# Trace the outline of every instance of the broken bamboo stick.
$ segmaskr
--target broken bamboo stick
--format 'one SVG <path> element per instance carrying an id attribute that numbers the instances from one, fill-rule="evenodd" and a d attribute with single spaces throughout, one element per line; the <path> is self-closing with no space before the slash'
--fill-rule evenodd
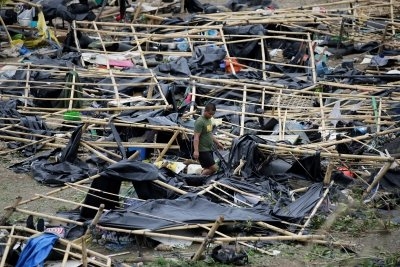
<path id="1" fill-rule="evenodd" d="M 325 198 L 329 192 L 329 191 L 331 187 L 334 183 L 334 181 L 331 181 L 329 185 L 328 185 L 319 201 L 317 202 L 312 211 L 310 215 L 306 221 L 303 226 L 300 230 L 298 234 L 298 236 L 302 236 L 304 231 L 305 231 L 306 227 L 310 224 L 311 220 L 316 213 L 319 208 L 323 202 Z"/>
<path id="2" fill-rule="evenodd" d="M 379 182 L 384 176 L 390 168 L 393 162 L 394 161 L 387 161 L 378 172 L 374 178 L 372 183 L 369 185 L 364 194 L 365 197 Z"/>
<path id="3" fill-rule="evenodd" d="M 180 131 L 175 131 L 175 132 L 167 144 L 164 148 L 160 153 L 160 154 L 155 161 L 156 162 L 160 161 L 168 151 L 171 147 L 172 144 L 176 139 L 178 135 L 179 133 L 180 135 Z"/>
<path id="4" fill-rule="evenodd" d="M 207 235 L 202 242 L 200 246 L 196 252 L 192 259 L 192 261 L 198 261 L 200 258 L 203 252 L 211 241 L 220 224 L 224 221 L 224 217 L 223 216 L 219 216 L 212 227 L 209 231 Z"/>
<path id="5" fill-rule="evenodd" d="M 0 226 L 6 225 L 5 224 L 10 217 L 13 213 L 20 202 L 21 202 L 22 198 L 21 196 L 17 196 L 13 204 L 8 208 L 4 209 L 6 210 L 6 212 L 0 219 Z"/>

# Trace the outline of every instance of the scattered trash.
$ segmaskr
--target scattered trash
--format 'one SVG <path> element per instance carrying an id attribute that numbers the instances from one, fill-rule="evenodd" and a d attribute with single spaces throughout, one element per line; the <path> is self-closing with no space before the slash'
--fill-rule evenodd
<path id="1" fill-rule="evenodd" d="M 16 237 L 10 228 L 3 232 L 1 250 L 16 250 L 11 265 L 39 265 L 45 260 L 56 241 L 66 247 L 65 261 L 78 249 L 69 240 L 82 244 L 91 237 L 98 245 L 115 252 L 141 247 L 137 242 L 148 242 L 157 252 L 171 252 L 178 248 L 184 249 L 194 243 L 224 243 L 213 248 L 211 256 L 215 261 L 226 264 L 245 265 L 250 261 L 244 247 L 255 248 L 250 241 L 293 241 L 331 244 L 324 235 L 310 235 L 310 222 L 318 212 L 329 213 L 336 204 L 332 195 L 340 191 L 347 202 L 354 202 L 345 190 L 363 179 L 364 204 L 374 203 L 382 192 L 391 197 L 399 193 L 398 170 L 399 146 L 398 65 L 399 52 L 393 45 L 397 40 L 398 25 L 388 22 L 389 12 L 382 12 L 384 20 L 369 20 L 356 12 L 345 14 L 333 3 L 296 9 L 280 9 L 273 3 L 229 1 L 224 8 L 234 12 L 225 12 L 219 7 L 194 1 L 162 1 L 155 3 L 138 2 L 129 7 L 119 0 L 117 10 L 106 1 L 46 1 L 18 4 L 7 12 L 1 11 L 1 58 L 0 79 L 0 138 L 5 144 L 0 155 L 17 153 L 27 158 L 9 167 L 14 171 L 28 173 L 37 181 L 45 185 L 84 193 L 84 201 L 69 200 L 79 209 L 56 214 L 61 224 L 49 224 L 54 217 L 38 212 L 35 218 L 16 204 L 10 211 L 27 213 L 26 231 L 40 235 L 19 242 L 18 249 L 12 249 L 7 242 Z M 218 171 L 210 176 L 201 175 L 203 167 L 193 158 L 194 122 L 209 102 L 217 105 L 210 128 L 217 144 L 223 144 L 224 149 L 213 151 L 210 157 Z M 89 263 L 98 266 L 108 266 L 102 255 L 96 255 Z M 27 249 L 41 254 L 39 261 L 30 264 Z M 45 199 L 61 200 L 49 194 L 27 202 Z M 224 227 L 220 228 L 215 219 L 224 214 Z M 173 16 L 186 9 L 191 16 Z M 267 250 L 268 255 L 278 255 L 281 250 Z M 357 8 L 370 8 L 367 3 L 359 2 Z M 127 185 L 130 194 L 120 194 Z M 205 230 L 208 237 L 198 235 Z M 83 262 L 86 253 L 80 251 Z"/>

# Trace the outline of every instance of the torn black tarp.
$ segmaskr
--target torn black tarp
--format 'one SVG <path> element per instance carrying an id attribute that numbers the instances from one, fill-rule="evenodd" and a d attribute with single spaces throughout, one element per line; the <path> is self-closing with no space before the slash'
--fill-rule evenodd
<path id="1" fill-rule="evenodd" d="M 224 60 L 226 56 L 226 52 L 224 48 L 216 46 L 209 45 L 204 47 L 195 47 L 195 52 L 193 57 L 189 61 L 189 65 L 192 73 L 196 75 L 204 73 L 215 73 L 216 70 L 220 68 L 220 63 Z"/>
<path id="2" fill-rule="evenodd" d="M 323 183 L 316 183 L 311 185 L 307 192 L 301 196 L 292 203 L 289 199 L 281 198 L 280 199 L 274 208 L 272 215 L 285 220 L 289 221 L 293 221 L 297 220 L 302 219 L 313 209 L 321 197 L 323 189 Z"/>
<path id="3" fill-rule="evenodd" d="M 251 176 L 253 173 L 257 174 L 259 169 L 261 165 L 264 161 L 265 157 L 264 153 L 261 153 L 258 148 L 258 144 L 266 144 L 267 141 L 259 137 L 252 135 L 243 135 L 242 137 L 234 139 L 231 146 L 229 162 L 228 163 L 232 170 L 233 170 L 240 164 L 240 160 L 244 160 L 245 164 L 241 170 L 241 175 L 246 178 Z"/>
<path id="4" fill-rule="evenodd" d="M 66 147 L 62 151 L 59 162 L 49 162 L 49 158 L 41 158 L 36 161 L 33 161 L 30 168 L 34 179 L 41 183 L 51 186 L 61 186 L 65 183 L 70 182 L 76 182 L 93 174 L 97 170 L 90 169 L 87 164 L 79 159 L 77 155 L 82 133 L 83 124 L 76 127 Z"/>
<path id="5" fill-rule="evenodd" d="M 95 15 L 91 9 L 98 6 L 92 3 L 96 1 L 86 1 L 86 4 L 82 4 L 78 3 L 67 6 L 66 1 L 62 0 L 36 0 L 34 1 L 40 4 L 42 10 L 47 21 L 51 21 L 56 18 L 61 18 L 66 21 L 71 22 L 74 20 L 87 20 L 91 21 L 95 19 Z"/>
<path id="6" fill-rule="evenodd" d="M 309 180 L 316 182 L 321 182 L 323 178 L 321 168 L 321 158 L 320 153 L 315 153 L 314 155 L 308 156 L 303 157 L 298 160 L 296 159 L 291 167 L 287 172 L 288 173 L 296 174 L 300 176 L 304 177 L 304 179 Z"/>
<path id="7" fill-rule="evenodd" d="M 118 194 L 120 193 L 121 181 L 131 181 L 135 189 L 137 196 L 142 199 L 159 198 L 176 198 L 175 193 L 152 182 L 157 179 L 169 184 L 178 188 L 182 186 L 183 183 L 166 175 L 154 165 L 146 162 L 130 160 L 123 160 L 111 165 L 107 168 L 99 175 L 100 177 L 93 180 L 91 187 L 92 188 L 86 196 L 84 203 L 91 206 L 98 207 L 103 203 L 106 209 L 113 209 L 118 207 L 119 199 Z M 92 218 L 96 215 L 96 210 L 88 208 L 84 206 L 81 210 L 81 216 L 85 218 Z"/>
<path id="8" fill-rule="evenodd" d="M 271 223 L 278 222 L 275 218 L 265 213 L 263 214 L 252 208 L 241 208 L 225 206 L 211 202 L 198 195 L 187 194 L 175 200 L 162 199 L 140 202 L 123 210 L 112 210 L 104 214 L 99 221 L 99 225 L 110 227 L 129 229 L 144 229 L 155 230 L 163 228 L 187 224 L 206 223 L 214 222 L 219 216 L 224 215 L 224 222 L 232 222 L 259 221 Z"/>
<path id="9" fill-rule="evenodd" d="M 257 25 L 235 26 L 224 27 L 223 30 L 225 35 L 241 35 L 248 36 L 242 38 L 238 37 L 232 38 L 232 42 L 229 43 L 228 46 L 229 55 L 232 57 L 245 58 L 249 58 L 254 59 L 253 61 L 244 62 L 242 59 L 240 63 L 256 68 L 261 68 L 261 62 L 255 61 L 256 60 L 262 60 L 262 56 L 264 53 L 267 58 L 264 60 L 270 60 L 268 51 L 261 51 L 259 45 L 259 40 L 240 42 L 234 42 L 246 38 L 250 35 L 258 36 L 264 36 L 265 30 L 262 24 Z M 267 46 L 266 39 L 262 39 L 262 42 L 264 42 L 264 50 Z"/>
<path id="10" fill-rule="evenodd" d="M 86 164 L 82 162 L 80 164 L 67 162 L 50 163 L 46 160 L 40 160 L 38 161 L 34 161 L 31 166 L 31 171 L 34 179 L 39 182 L 45 184 L 49 186 L 61 186 L 67 183 L 71 183 L 76 182 L 84 178 L 88 177 L 92 173 Z"/>
<path id="11" fill-rule="evenodd" d="M 183 57 L 180 57 L 174 61 L 171 61 L 167 63 L 163 63 L 159 64 L 156 68 L 154 68 L 155 73 L 162 76 L 168 75 L 172 75 L 180 77 L 187 77 L 191 75 L 191 72 L 188 63 L 187 59 Z"/>
<path id="12" fill-rule="evenodd" d="M 17 101 L 15 100 L 10 100 L 6 101 L 0 101 L 0 127 L 2 128 L 11 124 L 11 125 L 15 124 L 15 119 L 16 119 L 20 118 L 20 114 L 17 110 Z M 4 135 L 6 134 L 4 133 L 0 133 Z"/>
<path id="13" fill-rule="evenodd" d="M 61 162 L 67 161 L 68 162 L 74 162 L 77 157 L 78 150 L 80 142 L 82 136 L 82 132 L 83 124 L 77 126 L 72 134 L 70 139 L 67 145 L 63 151 L 62 152 L 60 159 Z"/>
<path id="14" fill-rule="evenodd" d="M 263 208 L 264 212 L 269 214 L 272 210 L 275 203 L 282 197 L 289 198 L 290 196 L 289 188 L 278 183 L 270 179 L 263 177 L 264 178 L 251 177 L 249 180 L 249 178 L 244 181 L 240 181 L 232 179 L 227 178 L 217 179 L 218 182 L 224 185 L 228 186 L 225 190 L 234 194 L 235 200 L 239 200 L 248 204 L 254 207 L 258 206 Z M 238 190 L 233 192 L 232 192 L 228 187 L 235 188 Z M 239 192 L 245 192 L 253 195 L 253 196 L 245 194 Z"/>

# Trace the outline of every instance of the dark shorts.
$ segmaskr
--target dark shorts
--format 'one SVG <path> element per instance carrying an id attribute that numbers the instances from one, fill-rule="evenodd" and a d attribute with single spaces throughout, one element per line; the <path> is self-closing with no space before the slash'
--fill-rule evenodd
<path id="1" fill-rule="evenodd" d="M 204 168 L 208 168 L 214 165 L 215 163 L 212 151 L 202 151 L 204 152 L 199 152 L 199 159 L 200 165 Z"/>

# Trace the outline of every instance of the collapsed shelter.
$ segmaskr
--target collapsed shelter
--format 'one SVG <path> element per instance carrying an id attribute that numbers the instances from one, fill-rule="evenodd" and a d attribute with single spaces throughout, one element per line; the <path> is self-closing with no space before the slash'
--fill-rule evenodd
<path id="1" fill-rule="evenodd" d="M 123 20 L 118 22 L 101 19 L 101 12 L 90 21 L 87 16 L 72 19 L 64 13 L 63 17 L 69 25 L 68 29 L 47 28 L 45 8 L 39 15 L 38 28 L 28 28 L 33 34 L 17 41 L 10 39 L 8 51 L 22 53 L 20 62 L 7 62 L 0 71 L 0 138 L 7 143 L 7 149 L 0 154 L 20 152 L 26 159 L 10 167 L 15 171 L 30 173 L 38 182 L 58 188 L 50 193 L 14 203 L 13 210 L 27 215 L 60 221 L 65 228 L 64 238 L 72 241 L 86 236 L 94 229 L 105 232 L 115 232 L 127 237 L 145 236 L 163 244 L 168 239 L 202 243 L 205 239 L 192 234 L 191 230 L 208 230 L 217 223 L 227 233 L 214 238 L 215 242 L 237 242 L 265 253 L 270 253 L 249 243 L 253 241 L 290 240 L 346 245 L 340 242 L 335 243 L 323 235 L 314 235 L 307 232 L 311 219 L 330 195 L 342 195 L 340 190 L 356 183 L 362 183 L 366 201 L 371 201 L 378 191 L 398 198 L 399 117 L 398 25 L 398 6 L 396 2 L 344 1 L 312 7 L 239 9 L 232 12 L 205 12 L 205 5 L 183 16 L 163 16 L 139 1 L 133 9 L 118 10 Z M 228 149 L 214 152 L 220 168 L 218 174 L 208 177 L 186 172 L 191 162 L 193 126 L 203 107 L 209 102 L 216 103 L 215 134 Z M 74 211 L 53 215 L 22 209 L 23 204 L 48 198 L 75 204 L 78 208 Z M 62 190 L 75 190 L 86 195 L 81 203 L 56 197 Z M 27 34 L 25 26 L 2 23 L 5 35 Z M 96 266 L 112 266 L 108 258 L 97 261 L 88 258 Z M 64 240 L 66 255 L 84 259 L 70 251 L 72 244 Z M 135 193 L 128 196 L 120 195 L 123 186 L 131 186 Z M 228 236 L 238 230 L 246 232 L 246 236 Z M 179 4 L 192 7 L 192 3 L 186 1 Z M 188 230 L 189 234 L 177 234 L 182 230 Z"/>

